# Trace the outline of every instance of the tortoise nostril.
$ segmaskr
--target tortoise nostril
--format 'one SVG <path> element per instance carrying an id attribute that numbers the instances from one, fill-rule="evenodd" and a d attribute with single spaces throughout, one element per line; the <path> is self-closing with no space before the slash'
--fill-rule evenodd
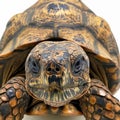
<path id="1" fill-rule="evenodd" d="M 47 70 L 49 73 L 52 69 L 51 68 L 47 68 Z"/>
<path id="2" fill-rule="evenodd" d="M 46 68 L 46 72 L 49 74 L 59 74 L 61 72 L 61 68 L 60 67 L 57 63 L 53 62 L 49 63 L 48 63 Z"/>
<path id="3" fill-rule="evenodd" d="M 56 67 L 56 71 L 59 72 L 60 70 L 60 68 L 58 67 Z"/>

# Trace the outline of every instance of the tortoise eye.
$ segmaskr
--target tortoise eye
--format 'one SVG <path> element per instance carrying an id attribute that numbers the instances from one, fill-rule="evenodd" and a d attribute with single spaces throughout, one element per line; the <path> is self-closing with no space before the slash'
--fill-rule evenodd
<path id="1" fill-rule="evenodd" d="M 84 70 L 85 63 L 85 59 L 84 56 L 80 56 L 74 61 L 73 65 L 72 70 L 73 68 L 73 73 L 76 74 L 77 74 Z"/>
<path id="2" fill-rule="evenodd" d="M 30 56 L 28 63 L 28 64 L 30 71 L 31 72 L 35 74 L 38 74 L 40 70 L 40 66 L 39 63 L 35 58 L 31 57 Z"/>

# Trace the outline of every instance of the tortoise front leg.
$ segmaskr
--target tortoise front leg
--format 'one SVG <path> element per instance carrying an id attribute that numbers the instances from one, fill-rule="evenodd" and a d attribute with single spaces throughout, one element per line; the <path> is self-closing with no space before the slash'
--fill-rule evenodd
<path id="1" fill-rule="evenodd" d="M 15 77 L 13 78 L 6 83 L 1 89 L 0 87 L 0 120 L 20 120 L 22 119 L 24 114 L 26 111 L 29 101 L 29 96 L 26 91 L 24 83 L 24 78 L 22 77 Z"/>
<path id="2" fill-rule="evenodd" d="M 97 80 L 92 80 L 91 86 L 87 94 L 80 99 L 80 103 L 82 111 L 87 120 L 120 120 L 120 103 L 111 93 L 104 85 L 101 81 Z"/>

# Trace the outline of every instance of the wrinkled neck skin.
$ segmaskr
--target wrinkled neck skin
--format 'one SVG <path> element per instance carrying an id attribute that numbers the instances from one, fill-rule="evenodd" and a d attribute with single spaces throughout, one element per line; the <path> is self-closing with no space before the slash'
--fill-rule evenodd
<path id="1" fill-rule="evenodd" d="M 89 60 L 86 54 L 82 48 L 76 44 L 74 44 L 68 41 L 55 42 L 51 41 L 48 41 L 40 43 L 36 46 L 35 46 L 28 56 L 25 66 L 26 76 L 26 88 L 29 94 L 35 99 L 39 101 L 43 101 L 44 103 L 53 107 L 58 107 L 63 106 L 73 100 L 76 100 L 84 95 L 88 90 L 90 86 L 89 69 Z"/>

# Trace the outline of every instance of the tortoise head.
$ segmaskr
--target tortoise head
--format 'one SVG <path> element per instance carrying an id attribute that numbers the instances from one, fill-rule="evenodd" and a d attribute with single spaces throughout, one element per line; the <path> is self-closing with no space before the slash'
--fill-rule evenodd
<path id="1" fill-rule="evenodd" d="M 47 104 L 51 106 L 57 107 L 62 106 L 71 101 L 79 98 L 88 90 L 90 81 L 89 74 L 89 60 L 86 53 L 84 51 L 80 46 L 72 42 L 68 41 L 54 42 L 56 41 L 46 41 L 41 43 L 40 43 L 36 46 L 33 49 L 28 56 L 25 66 L 26 74 L 26 88 L 29 94 L 34 98 L 38 100 L 44 101 Z"/>

